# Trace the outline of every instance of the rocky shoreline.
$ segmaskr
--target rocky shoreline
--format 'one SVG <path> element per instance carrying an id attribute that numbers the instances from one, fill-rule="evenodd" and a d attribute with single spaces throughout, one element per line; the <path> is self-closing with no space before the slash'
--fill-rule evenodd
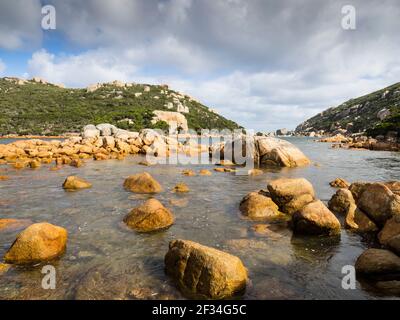
<path id="1" fill-rule="evenodd" d="M 372 246 L 360 255 L 354 265 L 359 279 L 364 279 L 374 286 L 387 289 L 388 293 L 400 295 L 400 181 L 380 182 L 348 182 L 343 179 L 332 181 L 330 185 L 338 189 L 327 204 L 317 198 L 313 185 L 305 178 L 281 178 L 268 182 L 263 189 L 246 194 L 238 206 L 243 218 L 257 222 L 254 232 L 279 236 L 269 227 L 276 222 L 295 236 L 308 236 L 319 242 L 328 237 L 339 240 L 344 228 L 361 235 L 376 238 Z M 87 126 L 80 137 L 73 137 L 63 141 L 19 141 L 0 147 L 0 159 L 16 168 L 38 168 L 43 163 L 67 164 L 80 167 L 85 159 L 103 160 L 110 159 L 122 159 L 130 154 L 151 153 L 157 156 L 167 155 L 174 151 L 190 154 L 197 154 L 211 151 L 202 146 L 182 143 L 148 129 L 135 133 L 104 125 L 99 127 Z M 241 296 L 251 281 L 245 265 L 238 256 L 186 239 L 173 239 L 166 250 L 164 265 L 166 273 L 186 297 L 220 299 Z M 30 266 L 62 258 L 68 244 L 68 229 L 46 222 L 37 222 L 14 219 L 0 219 L 0 231 L 14 228 L 23 229 L 4 256 L 4 263 L 0 263 L 0 275 L 8 272 L 13 266 L 24 265 Z M 132 193 L 152 195 L 151 197 L 132 209 L 121 221 L 131 230 L 138 233 L 161 232 L 174 227 L 176 219 L 174 212 L 157 199 L 157 194 L 165 190 L 165 186 L 145 171 L 130 176 L 121 182 L 121 187 Z M 309 160 L 295 147 L 277 139 L 261 137 L 252 139 L 255 147 L 250 156 L 256 163 L 291 167 L 310 164 Z M 61 187 L 70 192 L 82 192 L 86 189 L 94 188 L 91 182 L 76 176 L 68 176 Z M 238 166 L 228 159 L 223 159 L 215 169 L 216 174 L 236 171 Z M 191 170 L 183 170 L 181 175 L 188 178 L 200 175 L 206 177 L 212 175 L 211 171 L 203 169 L 198 172 Z M 172 193 L 186 193 L 191 191 L 183 181 L 171 189 Z M 216 146 L 212 151 L 232 148 L 232 141 Z M 251 175 L 263 174 L 262 170 L 252 169 Z"/>

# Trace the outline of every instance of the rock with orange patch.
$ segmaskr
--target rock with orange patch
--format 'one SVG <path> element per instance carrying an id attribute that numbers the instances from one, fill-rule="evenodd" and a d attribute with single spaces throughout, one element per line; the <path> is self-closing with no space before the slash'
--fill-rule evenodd
<path id="1" fill-rule="evenodd" d="M 211 176 L 212 174 L 209 170 L 205 169 L 203 169 L 199 171 L 199 174 L 203 176 Z"/>
<path id="2" fill-rule="evenodd" d="M 66 249 L 67 239 L 67 229 L 44 222 L 46 223 L 37 223 L 30 226 L 20 233 L 15 241 L 4 257 L 4 261 L 7 263 L 16 264 L 34 264 L 45 261 L 49 261 L 62 255 Z"/>

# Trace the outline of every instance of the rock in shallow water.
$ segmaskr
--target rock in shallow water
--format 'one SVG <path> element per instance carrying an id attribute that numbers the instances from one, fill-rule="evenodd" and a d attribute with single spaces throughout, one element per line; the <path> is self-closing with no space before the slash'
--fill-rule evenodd
<path id="1" fill-rule="evenodd" d="M 383 226 L 387 220 L 396 215 L 400 216 L 400 196 L 394 194 L 388 187 L 381 183 L 374 183 L 366 186 L 359 199 L 356 205 L 371 218 L 374 222 L 380 226 Z"/>
<path id="2" fill-rule="evenodd" d="M 364 276 L 369 277 L 376 279 L 393 280 L 400 280 L 400 257 L 391 252 L 387 250 L 379 249 L 368 249 L 361 254 L 356 261 L 355 268 L 358 273 Z"/>
<path id="3" fill-rule="evenodd" d="M 268 189 L 270 193 L 272 199 L 279 207 L 281 211 L 290 214 L 296 212 L 302 208 L 307 204 L 313 201 L 315 193 L 312 184 L 304 178 L 293 179 L 283 178 L 282 179 L 272 180 L 268 185 Z"/>
<path id="4" fill-rule="evenodd" d="M 336 235 L 340 234 L 341 225 L 339 221 L 333 213 L 319 200 L 317 200 L 308 204 L 299 211 L 294 214 L 292 218 L 292 227 L 295 233 L 307 234 L 314 235 Z"/>
<path id="5" fill-rule="evenodd" d="M 346 188 L 346 189 L 351 185 L 344 179 L 340 178 L 336 178 L 336 179 L 332 181 L 329 183 L 331 187 L 338 188 Z"/>
<path id="6" fill-rule="evenodd" d="M 124 218 L 124 222 L 131 228 L 139 232 L 150 232 L 158 230 L 164 229 L 170 226 L 174 223 L 174 218 L 172 213 L 166 208 L 156 199 L 149 199 L 143 204 L 134 209 Z"/>
<path id="7" fill-rule="evenodd" d="M 89 188 L 93 185 L 92 184 L 81 178 L 74 176 L 70 176 L 68 177 L 67 177 L 63 184 L 63 188 L 67 190 L 75 190 Z"/>
<path id="8" fill-rule="evenodd" d="M 67 232 L 64 228 L 47 223 L 37 223 L 30 226 L 20 233 L 15 241 L 4 257 L 5 263 L 18 264 L 32 264 L 44 261 L 48 261 L 58 257 L 64 253 L 67 241 Z"/>
<path id="9" fill-rule="evenodd" d="M 278 218 L 282 216 L 277 205 L 273 202 L 271 198 L 257 192 L 251 192 L 243 198 L 240 204 L 240 210 L 243 215 L 251 219 L 258 220 L 271 219 Z"/>
<path id="10" fill-rule="evenodd" d="M 137 193 L 158 193 L 162 191 L 162 187 L 161 186 L 149 173 L 145 172 L 141 173 L 130 176 L 125 180 L 124 184 L 124 188 L 130 191 Z"/>
<path id="11" fill-rule="evenodd" d="M 174 279 L 181 290 L 187 295 L 205 298 L 219 299 L 231 297 L 244 291 L 246 287 L 247 279 L 247 271 L 239 258 L 219 250 L 212 248 L 187 240 L 175 240 L 170 242 L 169 246 L 169 250 L 165 257 L 165 267 L 166 273 Z"/>

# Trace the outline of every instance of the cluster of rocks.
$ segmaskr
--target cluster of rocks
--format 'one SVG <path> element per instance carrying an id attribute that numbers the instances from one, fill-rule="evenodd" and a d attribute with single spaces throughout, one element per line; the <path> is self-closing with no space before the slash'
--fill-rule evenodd
<path id="1" fill-rule="evenodd" d="M 88 159 L 102 160 L 113 159 L 124 159 L 127 155 L 140 153 L 147 154 L 158 157 L 166 157 L 173 153 L 182 153 L 190 155 L 194 155 L 208 151 L 207 147 L 193 142 L 186 144 L 180 142 L 176 139 L 163 135 L 156 131 L 151 129 L 144 129 L 139 132 L 132 132 L 120 129 L 110 124 L 101 124 L 96 126 L 92 125 L 85 126 L 82 135 L 69 138 L 63 141 L 57 140 L 41 140 L 37 139 L 29 140 L 22 140 L 7 144 L 0 144 L 0 164 L 11 164 L 15 169 L 29 168 L 36 168 L 40 167 L 42 163 L 48 164 L 53 163 L 57 165 L 68 164 L 79 167 L 83 164 L 83 160 Z"/>
<path id="2" fill-rule="evenodd" d="M 296 146 L 285 140 L 270 137 L 258 136 L 246 136 L 236 138 L 232 141 L 231 141 L 213 146 L 210 151 L 210 155 L 214 157 L 219 157 L 225 160 L 229 160 L 235 163 L 242 164 L 239 162 L 246 161 L 247 164 L 251 161 L 258 166 L 295 167 L 309 165 L 311 162 Z"/>
<path id="3" fill-rule="evenodd" d="M 267 190 L 262 190 L 250 193 L 243 198 L 240 204 L 240 210 L 245 217 L 254 220 L 286 220 L 296 234 L 320 235 L 336 235 L 340 234 L 341 226 L 339 221 L 333 213 L 326 207 L 324 203 L 315 197 L 315 192 L 311 183 L 303 178 L 297 178 L 293 179 L 285 178 L 270 181 L 267 186 Z"/>
<path id="4" fill-rule="evenodd" d="M 400 181 L 391 181 L 387 182 L 377 182 L 373 183 L 361 182 L 356 182 L 351 184 L 345 183 L 335 194 L 329 202 L 329 207 L 332 211 L 345 217 L 345 227 L 360 233 L 370 233 L 377 234 L 377 239 L 382 248 L 374 248 L 366 250 L 357 260 L 355 267 L 359 274 L 378 281 L 378 286 L 383 285 L 381 281 L 397 281 L 392 283 L 400 293 L 400 185 Z"/>
<path id="5" fill-rule="evenodd" d="M 347 136 L 339 134 L 333 136 L 327 137 L 317 140 L 319 142 L 327 142 L 332 143 L 332 148 L 362 149 L 365 149 L 379 151 L 400 151 L 400 138 L 397 137 L 397 133 L 389 133 L 385 136 L 380 136 L 373 138 L 361 135 Z"/>

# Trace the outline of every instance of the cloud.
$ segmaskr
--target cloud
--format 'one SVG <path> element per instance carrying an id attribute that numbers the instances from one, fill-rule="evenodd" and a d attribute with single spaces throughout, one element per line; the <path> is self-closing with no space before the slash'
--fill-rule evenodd
<path id="1" fill-rule="evenodd" d="M 61 82 L 74 87 L 86 86 L 90 83 L 117 80 L 153 83 L 171 83 L 173 87 L 197 97 L 226 116 L 249 128 L 257 130 L 271 130 L 280 127 L 294 128 L 297 124 L 316 113 L 346 100 L 378 89 L 399 81 L 400 75 L 400 43 L 397 38 L 400 27 L 400 6 L 397 0 L 378 2 L 371 0 L 351 0 L 356 9 L 357 30 L 347 31 L 341 28 L 342 8 L 348 1 L 327 1 L 311 0 L 303 1 L 227 0 L 223 1 L 205 0 L 200 1 L 188 0 L 116 0 L 112 2 L 104 0 L 70 1 L 46 0 L 57 8 L 57 32 L 65 47 L 79 48 L 76 54 L 49 49 L 34 52 L 28 64 L 28 72 L 30 76 L 38 75 L 54 82 Z M 7 43 L 10 48 L 24 45 L 24 37 L 18 36 L 14 42 L 0 36 L 0 43 Z M 13 24 L 0 20 L 0 26 Z"/>
<path id="2" fill-rule="evenodd" d="M 28 1 L 22 0 L 15 0 L 11 1 L 0 1 L 0 48 L 10 50 L 17 49 L 21 49 L 29 47 L 36 47 L 40 45 L 42 39 L 41 20 L 41 7 L 40 0 L 32 0 Z"/>
<path id="3" fill-rule="evenodd" d="M 3 74 L 6 69 L 6 66 L 2 60 L 0 58 L 0 75 L 4 75 Z"/>

